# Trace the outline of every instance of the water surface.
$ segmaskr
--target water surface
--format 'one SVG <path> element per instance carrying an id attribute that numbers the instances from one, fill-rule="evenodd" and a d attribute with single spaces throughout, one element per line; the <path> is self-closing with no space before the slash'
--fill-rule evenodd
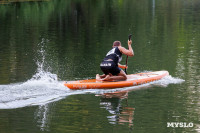
<path id="1" fill-rule="evenodd" d="M 108 0 L 94 1 L 88 0 L 83 1 L 77 0 L 57 0 L 49 1 L 13 3 L 0 5 L 0 97 L 0 132 L 18 132 L 22 133 L 33 132 L 133 132 L 141 133 L 146 132 L 158 133 L 163 132 L 200 132 L 200 120 L 199 116 L 200 108 L 199 98 L 200 90 L 200 57 L 200 41 L 199 37 L 200 33 L 200 2 L 197 0 L 164 1 L 158 0 L 141 1 L 131 0 L 118 1 Z M 162 70 L 168 70 L 171 75 L 159 81 L 135 87 L 121 88 L 109 90 L 82 90 L 74 91 L 64 87 L 63 82 L 68 81 L 89 78 L 94 78 L 97 73 L 102 73 L 99 67 L 101 61 L 112 46 L 113 41 L 120 40 L 123 46 L 127 48 L 127 41 L 129 33 L 133 33 L 133 48 L 136 55 L 128 59 L 128 73 L 133 73 Z M 193 127 L 185 128 L 177 128 L 167 127 L 167 122 L 180 122 L 193 123 Z M 124 56 L 121 64 L 125 64 L 126 56 Z"/>

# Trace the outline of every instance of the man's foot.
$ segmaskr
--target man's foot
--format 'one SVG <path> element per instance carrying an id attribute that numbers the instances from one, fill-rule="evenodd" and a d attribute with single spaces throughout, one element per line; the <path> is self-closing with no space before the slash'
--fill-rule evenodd
<path id="1" fill-rule="evenodd" d="M 106 81 L 110 80 L 110 75 L 106 75 L 106 77 L 102 79 L 102 81 Z"/>
<path id="2" fill-rule="evenodd" d="M 96 76 L 96 80 L 101 80 L 100 76 L 99 75 L 98 73 Z"/>

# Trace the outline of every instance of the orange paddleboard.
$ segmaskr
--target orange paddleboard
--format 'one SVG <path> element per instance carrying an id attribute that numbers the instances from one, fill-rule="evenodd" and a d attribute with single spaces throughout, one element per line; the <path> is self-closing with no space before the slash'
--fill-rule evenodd
<path id="1" fill-rule="evenodd" d="M 156 71 L 152 72 L 140 73 L 127 75 L 127 80 L 123 81 L 98 81 L 95 79 L 90 79 L 74 81 L 68 81 L 63 84 L 70 89 L 98 89 L 115 88 L 120 88 L 134 86 L 143 84 L 151 82 L 158 80 L 159 80 L 164 77 L 168 75 L 169 75 L 168 71 Z"/>

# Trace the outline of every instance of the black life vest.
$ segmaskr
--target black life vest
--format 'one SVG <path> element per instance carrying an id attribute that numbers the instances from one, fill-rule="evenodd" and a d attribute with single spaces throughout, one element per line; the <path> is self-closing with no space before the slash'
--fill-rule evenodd
<path id="1" fill-rule="evenodd" d="M 109 51 L 104 59 L 104 61 L 109 60 L 107 59 L 112 59 L 117 65 L 122 59 L 122 54 L 119 49 L 118 47 L 115 47 L 113 48 Z"/>

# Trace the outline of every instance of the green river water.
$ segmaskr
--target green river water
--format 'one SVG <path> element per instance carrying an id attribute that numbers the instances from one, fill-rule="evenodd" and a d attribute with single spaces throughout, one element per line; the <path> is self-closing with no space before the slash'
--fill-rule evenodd
<path id="1" fill-rule="evenodd" d="M 56 133 L 138 133 L 179 133 L 200 132 L 200 15 L 200 0 L 101 0 L 55 0 L 23 2 L 10 2 L 2 0 L 0 2 L 0 133 L 41 133 L 45 132 Z M 133 34 L 132 38 L 133 42 L 132 46 L 136 55 L 132 57 L 128 58 L 128 73 L 134 73 L 163 70 L 167 70 L 170 75 L 159 81 L 134 87 L 124 88 L 110 89 L 71 90 L 63 85 L 64 81 L 95 78 L 96 73 L 102 74 L 99 65 L 106 54 L 111 48 L 113 41 L 120 40 L 126 49 L 129 33 Z M 125 64 L 126 56 L 124 56 L 121 64 Z M 173 122 L 180 125 L 172 127 Z"/>

